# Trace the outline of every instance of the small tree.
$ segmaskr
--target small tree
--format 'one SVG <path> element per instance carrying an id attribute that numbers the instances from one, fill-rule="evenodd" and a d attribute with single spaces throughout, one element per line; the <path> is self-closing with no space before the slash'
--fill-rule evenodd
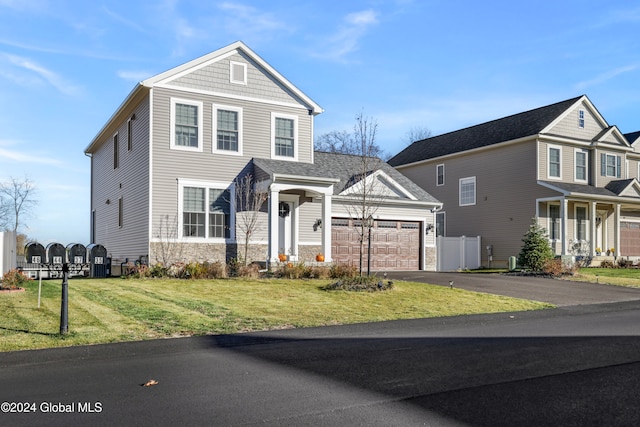
<path id="1" fill-rule="evenodd" d="M 19 226 L 23 224 L 22 219 L 30 214 L 37 202 L 33 197 L 36 190 L 34 183 L 27 178 L 21 180 L 11 177 L 9 182 L 0 183 L 0 225 L 7 227 L 17 233 Z"/>
<path id="2" fill-rule="evenodd" d="M 155 255 L 156 262 L 161 262 L 166 268 L 177 262 L 182 261 L 183 256 L 184 244 L 178 240 L 178 220 L 177 216 L 171 217 L 169 215 L 165 215 L 160 221 L 156 230 L 155 236 L 158 243 Z"/>
<path id="3" fill-rule="evenodd" d="M 523 266 L 527 266 L 535 271 L 542 271 L 547 262 L 555 257 L 554 253 L 550 245 L 546 229 L 540 226 L 537 218 L 533 218 L 532 223 L 529 228 L 523 239 L 523 246 L 519 255 L 518 260 L 519 264 Z"/>
<path id="4" fill-rule="evenodd" d="M 244 239 L 244 256 L 243 261 L 246 266 L 248 258 L 248 251 L 250 240 L 255 233 L 260 230 L 262 226 L 262 222 L 258 221 L 259 217 L 259 213 L 268 196 L 266 191 L 262 191 L 258 189 L 251 174 L 247 174 L 241 177 L 236 178 L 234 182 L 235 192 L 236 228 Z"/>

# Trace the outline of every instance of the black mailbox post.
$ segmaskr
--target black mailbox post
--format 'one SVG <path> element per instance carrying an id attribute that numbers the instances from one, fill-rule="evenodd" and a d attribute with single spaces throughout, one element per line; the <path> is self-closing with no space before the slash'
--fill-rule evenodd
<path id="1" fill-rule="evenodd" d="M 102 278 L 107 277 L 107 251 L 105 247 L 99 244 L 90 244 L 87 248 L 90 266 L 90 273 L 91 277 Z"/>

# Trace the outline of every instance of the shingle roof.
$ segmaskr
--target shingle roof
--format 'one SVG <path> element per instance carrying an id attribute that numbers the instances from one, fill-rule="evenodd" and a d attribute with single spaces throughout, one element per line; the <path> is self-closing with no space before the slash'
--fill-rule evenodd
<path id="1" fill-rule="evenodd" d="M 625 137 L 630 144 L 634 143 L 639 137 L 640 139 L 640 131 L 637 131 L 635 132 L 624 134 Z"/>
<path id="2" fill-rule="evenodd" d="M 391 166 L 397 166 L 468 150 L 487 146 L 538 134 L 554 120 L 583 96 L 579 96 L 571 99 L 470 127 L 415 142 L 388 161 Z"/>
<path id="3" fill-rule="evenodd" d="M 609 182 L 605 187 L 596 187 L 591 185 L 570 183 L 561 182 L 541 181 L 545 185 L 556 188 L 566 193 L 579 194 L 583 194 L 593 196 L 607 196 L 612 197 L 619 196 L 636 178 L 631 178 L 629 179 L 617 180 Z"/>
<path id="4" fill-rule="evenodd" d="M 325 152 L 314 152 L 314 164 L 269 159 L 253 158 L 254 165 L 271 176 L 278 174 L 294 175 L 303 177 L 324 178 L 332 178 L 339 179 L 338 183 L 334 185 L 334 195 L 339 194 L 358 180 L 357 175 L 362 166 L 362 160 L 360 156 Z M 379 158 L 371 158 L 370 173 L 380 169 L 420 201 L 436 203 L 441 203 L 404 175 Z"/>

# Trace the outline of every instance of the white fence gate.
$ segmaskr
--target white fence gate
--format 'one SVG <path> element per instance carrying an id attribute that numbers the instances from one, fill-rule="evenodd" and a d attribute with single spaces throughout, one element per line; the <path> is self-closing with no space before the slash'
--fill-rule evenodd
<path id="1" fill-rule="evenodd" d="M 437 271 L 454 271 L 462 269 L 478 269 L 481 265 L 481 237 L 468 237 L 464 236 L 458 237 L 447 237 L 439 236 L 437 239 Z"/>
<path id="2" fill-rule="evenodd" d="M 16 259 L 16 236 L 15 232 L 8 231 L 6 232 L 0 232 L 0 277 L 10 270 L 16 267 L 17 264 Z"/>

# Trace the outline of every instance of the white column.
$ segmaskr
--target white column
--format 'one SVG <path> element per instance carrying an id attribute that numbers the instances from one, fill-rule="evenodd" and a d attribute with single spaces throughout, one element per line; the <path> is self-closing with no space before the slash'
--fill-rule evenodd
<path id="1" fill-rule="evenodd" d="M 614 204 L 614 247 L 615 251 L 614 255 L 624 255 L 620 251 L 620 212 L 621 204 Z"/>
<path id="2" fill-rule="evenodd" d="M 567 255 L 567 244 L 568 246 L 567 237 L 567 218 L 568 202 L 566 198 L 562 198 L 560 202 L 561 231 L 561 255 Z"/>
<path id="3" fill-rule="evenodd" d="M 325 262 L 332 262 L 331 239 L 331 226 L 332 198 L 331 194 L 324 194 L 322 198 L 322 252 L 324 255 Z"/>
<path id="4" fill-rule="evenodd" d="M 278 208 L 279 202 L 279 191 L 271 189 L 269 196 L 269 222 L 268 237 L 269 241 L 268 248 L 268 260 L 270 264 L 278 261 L 278 256 L 279 232 L 278 228 L 279 224 Z"/>
<path id="5" fill-rule="evenodd" d="M 595 251 L 597 245 L 597 241 L 596 234 L 597 233 L 596 226 L 596 219 L 597 215 L 596 208 L 596 203 L 592 201 L 589 203 L 590 209 L 590 243 L 591 241 L 590 248 L 590 256 L 595 256 L 596 252 Z"/>

